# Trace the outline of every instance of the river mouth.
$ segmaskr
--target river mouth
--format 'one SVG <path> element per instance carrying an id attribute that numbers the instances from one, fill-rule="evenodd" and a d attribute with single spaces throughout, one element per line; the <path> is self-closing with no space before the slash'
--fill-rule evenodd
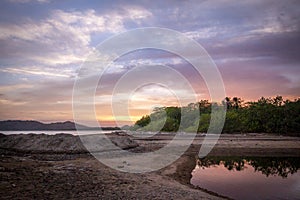
<path id="1" fill-rule="evenodd" d="M 196 166 L 192 173 L 192 177 L 190 181 L 191 184 L 209 191 L 235 199 L 298 199 L 300 195 L 300 174 L 298 170 L 300 167 L 300 157 L 207 157 L 203 159 L 197 159 Z"/>

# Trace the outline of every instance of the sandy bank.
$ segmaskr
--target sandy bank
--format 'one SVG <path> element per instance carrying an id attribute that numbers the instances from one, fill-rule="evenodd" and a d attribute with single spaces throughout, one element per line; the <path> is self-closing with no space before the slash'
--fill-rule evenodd
<path id="1" fill-rule="evenodd" d="M 79 199 L 192 199 L 219 199 L 222 198 L 193 187 L 189 183 L 191 176 L 191 172 L 195 166 L 195 160 L 204 136 L 198 136 L 188 150 L 177 161 L 161 170 L 154 172 L 142 174 L 136 174 L 124 173 L 117 171 L 105 166 L 88 154 L 78 138 L 71 135 L 60 134 L 51 137 L 46 135 L 19 135 L 7 136 L 1 135 L 0 140 L 0 150 L 1 154 L 0 173 L 2 178 L 0 186 L 0 196 L 4 199 L 29 199 L 33 198 L 66 199 L 74 198 Z M 228 156 L 234 155 L 249 156 L 300 156 L 300 139 L 292 137 L 281 137 L 269 135 L 223 135 L 209 156 L 217 155 Z M 113 137 L 114 143 L 125 149 L 135 152 L 142 152 L 155 150 L 165 145 L 169 140 L 173 138 L 173 134 L 165 134 L 146 139 L 138 139 L 115 135 Z"/>

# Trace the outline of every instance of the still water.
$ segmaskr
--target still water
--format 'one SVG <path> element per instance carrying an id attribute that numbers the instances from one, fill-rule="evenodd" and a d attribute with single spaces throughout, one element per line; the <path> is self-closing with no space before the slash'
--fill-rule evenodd
<path id="1" fill-rule="evenodd" d="M 296 171 L 300 168 L 300 157 L 290 158 L 256 157 L 238 158 L 240 157 L 210 157 L 212 158 L 198 159 L 197 164 L 192 174 L 191 184 L 234 199 L 300 199 L 300 173 Z"/>
<path id="2" fill-rule="evenodd" d="M 82 130 L 79 132 L 78 132 L 75 130 L 72 131 L 66 130 L 44 131 L 39 131 L 33 130 L 35 131 L 0 131 L 0 133 L 7 135 L 16 134 L 41 134 L 52 135 L 65 133 L 64 134 L 80 135 L 84 135 L 99 134 L 107 134 L 112 132 L 114 131 L 110 131 L 94 130 Z"/>

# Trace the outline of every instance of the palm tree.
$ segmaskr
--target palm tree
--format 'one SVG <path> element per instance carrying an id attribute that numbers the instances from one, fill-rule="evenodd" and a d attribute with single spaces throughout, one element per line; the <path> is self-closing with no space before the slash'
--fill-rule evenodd
<path id="1" fill-rule="evenodd" d="M 232 99 L 234 107 L 237 109 L 241 107 L 241 102 L 242 102 L 241 98 L 236 97 L 232 97 L 234 98 Z"/>

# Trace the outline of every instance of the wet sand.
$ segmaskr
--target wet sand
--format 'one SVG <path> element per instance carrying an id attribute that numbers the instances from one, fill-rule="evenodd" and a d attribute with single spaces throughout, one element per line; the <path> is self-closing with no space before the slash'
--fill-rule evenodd
<path id="1" fill-rule="evenodd" d="M 0 188 L 0 195 L 1 199 L 116 199 L 222 199 L 226 198 L 203 189 L 194 187 L 190 183 L 191 173 L 196 164 L 196 160 L 199 149 L 204 137 L 198 135 L 188 150 L 176 161 L 172 164 L 158 171 L 149 173 L 137 174 L 126 173 L 114 170 L 102 164 L 88 153 L 82 147 L 75 136 L 70 136 L 60 135 L 59 143 L 52 142 L 57 140 L 58 136 L 48 137 L 46 141 L 41 135 L 40 141 L 44 141 L 43 146 L 39 148 L 38 144 L 30 146 L 30 140 L 38 141 L 34 136 L 23 136 L 17 140 L 11 136 L 11 138 L 2 135 L 0 138 L 0 175 L 1 179 Z M 210 156 L 292 156 L 300 157 L 300 138 L 294 137 L 287 137 L 268 135 L 248 134 L 250 135 L 223 135 L 209 155 Z M 130 151 L 137 152 L 143 152 L 152 151 L 161 147 L 169 141 L 174 136 L 171 134 L 165 134 L 145 139 L 131 139 L 139 145 L 135 145 L 131 142 Z M 59 145 L 61 151 L 55 151 L 54 145 Z M 67 147 L 75 143 L 80 146 Z M 23 139 L 27 137 L 33 137 L 29 140 Z M 69 141 L 67 146 L 65 141 Z M 26 147 L 21 145 L 26 143 Z M 76 141 L 70 141 L 76 138 Z M 64 137 L 71 137 L 67 139 Z"/>

